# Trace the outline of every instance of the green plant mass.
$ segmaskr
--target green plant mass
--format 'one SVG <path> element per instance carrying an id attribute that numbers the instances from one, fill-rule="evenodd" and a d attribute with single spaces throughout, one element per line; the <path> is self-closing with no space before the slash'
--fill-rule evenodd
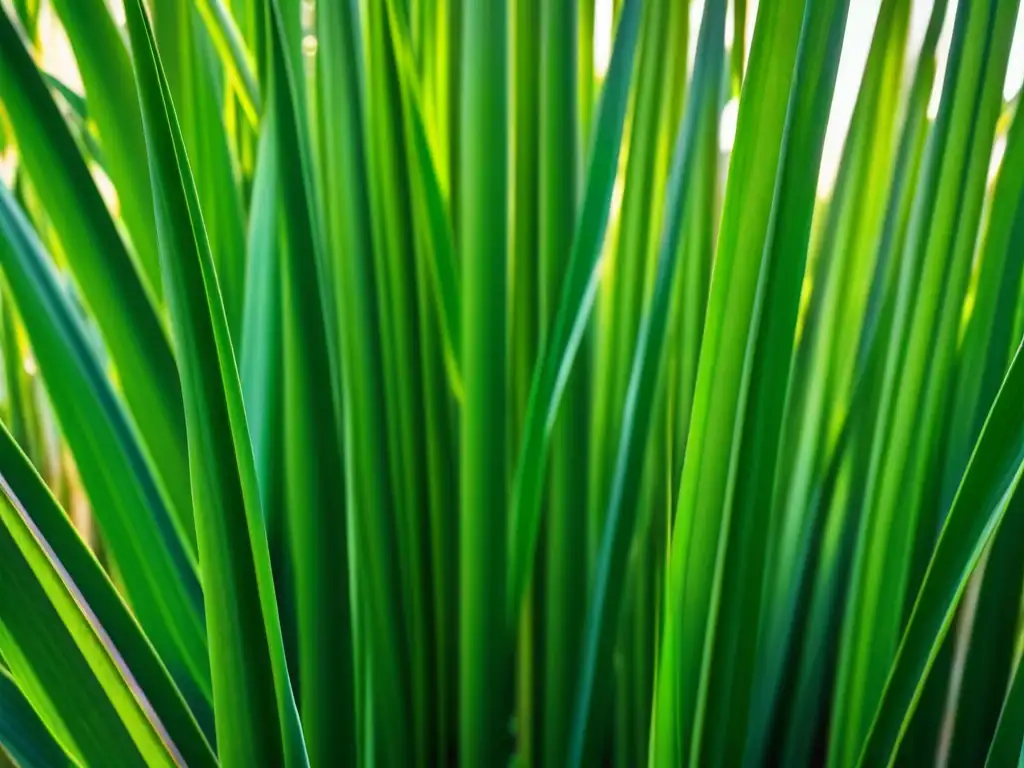
<path id="1" fill-rule="evenodd" d="M 1024 4 L 1019 0 L 0 0 L 0 767 L 275 766 L 495 767 L 1023 766 L 1024 756 L 1024 190 Z"/>

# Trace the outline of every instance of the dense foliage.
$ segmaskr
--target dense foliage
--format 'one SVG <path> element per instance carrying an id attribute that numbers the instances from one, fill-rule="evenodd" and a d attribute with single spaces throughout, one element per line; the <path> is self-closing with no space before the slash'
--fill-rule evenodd
<path id="1" fill-rule="evenodd" d="M 3 401 L 0 458 L 0 762 L 23 766 L 645 765 L 1018 765 L 1024 734 L 1024 679 L 1018 663 L 1024 564 L 1024 292 L 1024 117 L 1003 91 L 1021 0 L 935 0 L 922 42 L 910 42 L 912 0 L 881 0 L 859 91 L 836 93 L 847 23 L 868 11 L 852 0 L 670 0 L 7 0 L 0 2 L 0 305 Z M 829 116 L 840 99 L 856 100 L 834 187 L 818 194 Z M 603 59 L 594 13 L 607 9 L 613 25 L 608 60 Z M 63 34 L 73 62 L 58 72 L 45 54 Z"/>

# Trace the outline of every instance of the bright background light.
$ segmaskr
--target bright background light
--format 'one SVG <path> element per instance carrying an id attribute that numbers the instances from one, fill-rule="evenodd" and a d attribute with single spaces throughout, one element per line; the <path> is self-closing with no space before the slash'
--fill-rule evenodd
<path id="1" fill-rule="evenodd" d="M 881 0 L 851 0 L 851 4 L 829 123 L 826 134 L 818 186 L 819 196 L 829 196 L 838 173 L 843 147 L 849 128 L 868 55 Z M 596 0 L 594 57 L 595 69 L 600 78 L 606 72 L 612 44 L 612 0 Z M 1004 98 L 1010 99 L 1024 85 L 1024 3 L 1018 17 L 1004 88 Z M 933 117 L 937 112 L 958 0 L 950 0 L 937 51 L 938 63 L 937 74 L 929 107 L 929 115 Z M 915 60 L 920 50 L 935 0 L 914 0 L 912 7 L 908 56 Z M 735 129 L 737 106 L 733 100 L 724 105 L 719 141 L 724 152 L 732 148 Z M 696 40 L 705 0 L 691 0 L 690 12 L 689 66 L 692 71 Z M 758 0 L 748 0 L 746 38 L 748 55 L 758 6 Z M 731 44 L 734 33 L 731 8 L 726 31 L 726 42 Z M 994 148 L 993 173 L 998 166 L 1001 144 L 997 141 Z"/>
<path id="2" fill-rule="evenodd" d="M 818 186 L 819 197 L 828 197 L 834 185 L 868 54 L 881 0 L 851 0 L 849 15 L 830 118 L 826 134 Z M 48 2 L 44 2 L 40 19 L 43 57 L 42 66 L 75 90 L 82 90 L 81 80 L 67 39 Z M 612 0 L 596 0 L 594 38 L 594 65 L 596 76 L 603 78 L 609 65 L 613 39 L 613 21 Z M 1024 85 L 1024 3 L 1019 13 L 1004 86 L 1004 98 L 1010 99 Z M 937 111 L 958 0 L 950 0 L 938 47 L 938 68 L 929 108 L 929 116 L 934 117 Z M 935 0 L 914 0 L 912 5 L 908 54 L 912 61 L 917 59 Z M 733 99 L 724 106 L 719 139 L 722 150 L 729 151 L 733 145 L 738 104 Z M 691 72 L 696 50 L 696 40 L 706 0 L 690 0 L 690 36 L 688 52 L 688 64 Z M 748 56 L 757 13 L 758 0 L 748 0 L 746 30 Z M 1006 143 L 996 140 L 993 154 L 992 177 L 997 170 Z M 107 0 L 116 18 L 123 23 L 122 0 Z M 735 35 L 730 1 L 730 12 L 727 18 L 726 41 L 730 46 Z M 0 158 L 0 178 L 4 178 L 5 158 Z M 307 47 L 315 46 L 315 38 L 304 42 Z"/>

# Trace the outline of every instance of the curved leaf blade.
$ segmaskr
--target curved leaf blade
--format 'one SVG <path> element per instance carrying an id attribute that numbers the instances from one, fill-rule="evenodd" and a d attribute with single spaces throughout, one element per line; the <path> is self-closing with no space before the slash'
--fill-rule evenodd
<path id="1" fill-rule="evenodd" d="M 861 752 L 860 765 L 885 765 L 893 759 L 924 687 L 928 671 L 938 654 L 971 574 L 1009 509 L 1018 515 L 1024 508 L 1009 503 L 1024 474 L 1024 403 L 1019 394 L 1024 386 L 1024 357 L 1018 349 L 987 419 L 944 525 L 911 614 L 872 725 Z"/>
<path id="2" fill-rule="evenodd" d="M 85 164 L 45 84 L 5 9 L 0 14 L 0 76 L 5 84 L 0 98 L 15 130 L 20 161 L 30 178 L 46 181 L 35 186 L 43 207 L 52 215 L 52 222 L 69 261 L 69 267 L 98 326 L 119 375 L 128 407 L 171 499 L 178 527 L 191 552 L 195 554 L 195 535 L 187 484 L 188 462 L 184 417 L 177 369 L 165 328 Z"/>
<path id="3" fill-rule="evenodd" d="M 209 701 L 210 681 L 198 569 L 177 535 L 165 496 L 150 469 L 149 461 L 90 343 L 86 331 L 59 284 L 59 278 L 30 225 L 8 191 L 0 185 L 0 264 L 24 325 L 65 439 L 74 455 L 106 544 L 115 560 L 127 594 L 148 634 L 181 685 Z"/>
<path id="4" fill-rule="evenodd" d="M 152 646 L 77 532 L 5 428 L 0 428 L 0 490 L 5 498 L 0 504 L 0 545 L 4 603 L 0 623 L 0 646 L 18 684 L 63 746 L 90 764 L 101 764 L 112 754 L 136 755 L 155 764 L 188 764 L 212 766 L 216 762 L 208 743 Z"/>
<path id="5" fill-rule="evenodd" d="M 94 122 L 103 153 L 105 169 L 118 192 L 119 211 L 134 244 L 134 251 L 153 295 L 159 299 L 161 292 L 160 270 L 156 245 L 156 226 L 150 201 L 151 193 L 148 167 L 138 159 L 146 153 L 139 106 L 134 91 L 134 74 L 125 44 L 103 0 L 55 0 L 54 6 L 68 35 L 85 89 L 89 118 Z"/>
<path id="6" fill-rule="evenodd" d="M 242 397 L 224 308 L 194 184 L 143 0 L 128 0 L 126 11 L 148 149 L 165 289 L 178 356 L 187 426 L 192 488 L 205 597 L 219 756 L 227 764 L 250 764 L 266 759 L 283 761 L 287 766 L 304 766 L 308 763 L 286 663 L 263 516 Z"/>
<path id="7" fill-rule="evenodd" d="M 1009 689 L 1004 699 L 997 726 L 985 762 L 986 768 L 995 768 L 1019 766 L 1022 753 L 1022 740 L 1024 740 L 1024 673 L 1019 662 L 1011 680 Z"/>

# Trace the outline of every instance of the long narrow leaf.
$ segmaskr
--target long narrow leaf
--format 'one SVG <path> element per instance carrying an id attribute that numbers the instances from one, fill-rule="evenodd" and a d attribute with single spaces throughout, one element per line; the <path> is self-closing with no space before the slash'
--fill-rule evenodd
<path id="1" fill-rule="evenodd" d="M 662 236 L 657 274 L 649 311 L 642 320 L 622 421 L 622 432 L 583 634 L 583 660 L 577 686 L 569 764 L 581 765 L 588 743 L 595 740 L 594 689 L 600 674 L 608 668 L 625 579 L 626 556 L 633 538 L 647 438 L 650 431 L 654 396 L 666 333 L 671 293 L 685 225 L 705 212 L 686 193 L 702 183 L 701 176 L 707 173 L 706 158 L 714 146 L 719 75 L 725 59 L 724 48 L 725 1 L 718 0 L 708 6 L 699 38 L 697 57 L 685 115 L 678 131 L 666 201 L 666 226 Z M 656 719 L 667 713 L 656 709 L 652 740 L 652 760 L 661 760 L 661 739 L 666 731 Z"/>
<path id="2" fill-rule="evenodd" d="M 462 142 L 458 167 L 458 228 L 462 267 L 462 377 L 464 394 L 461 418 L 459 540 L 459 655 L 460 758 L 468 765 L 483 766 L 500 761 L 504 718 L 500 693 L 507 689 L 509 653 L 505 607 L 508 527 L 505 402 L 506 398 L 507 252 L 507 104 L 508 0 L 480 0 L 466 4 L 464 12 L 460 127 Z"/>
<path id="3" fill-rule="evenodd" d="M 64 122 L 6 11 L 0 14 L 0 74 L 5 84 L 0 98 L 16 132 L 20 159 L 30 178 L 46 180 L 35 188 L 46 210 L 62 212 L 52 222 L 69 260 L 69 266 L 100 331 L 120 377 L 127 405 L 173 503 L 173 508 L 181 533 L 194 553 L 195 534 L 187 485 L 188 463 L 184 417 L 176 364 L 166 330 Z"/>
<path id="4" fill-rule="evenodd" d="M 146 12 L 140 0 L 125 4 L 144 121 L 160 241 L 160 256 L 174 337 L 178 350 L 188 432 L 192 491 L 203 574 L 219 757 L 224 763 L 250 763 L 268 756 L 291 766 L 305 766 L 307 758 L 286 664 L 263 517 L 239 381 L 226 320 L 196 192 Z"/>
<path id="5" fill-rule="evenodd" d="M 209 700 L 210 690 L 206 640 L 197 567 L 176 532 L 164 494 L 152 472 L 146 456 L 73 308 L 61 287 L 50 260 L 8 192 L 0 186 L 0 263 L 44 376 L 54 409 L 75 457 L 106 542 L 117 561 L 128 597 L 151 638 L 181 683 L 190 685 L 201 699 Z"/>
<path id="6" fill-rule="evenodd" d="M 886 764 L 893 758 L 924 685 L 928 670 L 935 659 L 971 575 L 985 548 L 998 529 L 1024 470 L 1024 404 L 1018 396 L 1024 381 L 1024 359 L 1018 350 L 990 412 L 940 536 L 916 601 L 871 728 L 861 753 L 861 764 Z"/>
<path id="7" fill-rule="evenodd" d="M 510 508 L 509 569 L 506 615 L 510 628 L 518 612 L 532 565 L 540 523 L 541 501 L 549 437 L 566 381 L 570 372 L 594 303 L 598 279 L 597 262 L 607 225 L 629 95 L 642 0 L 626 0 L 606 81 L 597 112 L 586 183 L 561 297 L 552 330 L 548 335 L 535 372 L 512 491 Z"/>
<path id="8" fill-rule="evenodd" d="M 0 477 L 4 499 L 0 504 L 0 542 L 5 615 L 0 628 L 0 647 L 19 686 L 64 747 L 89 763 L 102 762 L 111 754 L 142 757 L 160 764 L 215 765 L 211 749 L 152 647 L 65 515 L 5 429 L 0 429 Z"/>

